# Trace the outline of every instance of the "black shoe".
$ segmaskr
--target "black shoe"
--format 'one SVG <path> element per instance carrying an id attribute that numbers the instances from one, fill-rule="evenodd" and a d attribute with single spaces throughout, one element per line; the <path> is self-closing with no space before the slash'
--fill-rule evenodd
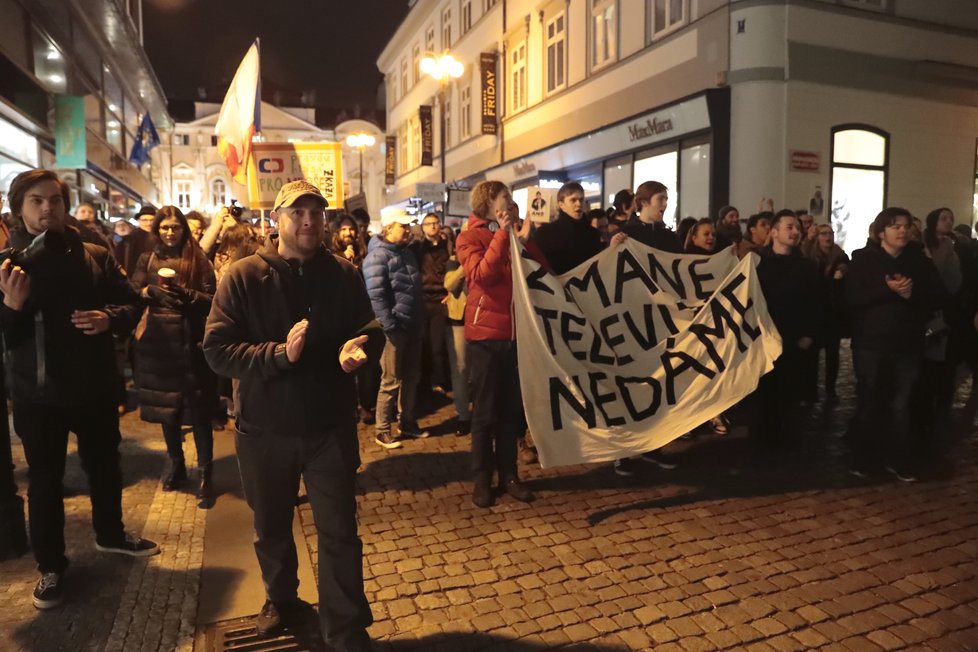
<path id="1" fill-rule="evenodd" d="M 516 478 L 512 478 L 505 481 L 501 484 L 501 489 L 517 500 L 528 503 L 533 501 L 535 497 L 533 493 L 528 489 Z"/>
<path id="2" fill-rule="evenodd" d="M 393 437 L 390 432 L 382 432 L 376 434 L 375 442 L 386 449 L 394 449 L 402 447 L 402 443 Z"/>
<path id="3" fill-rule="evenodd" d="M 426 430 L 422 430 L 417 423 L 412 421 L 401 424 L 399 429 L 401 437 L 407 437 L 415 439 L 421 439 L 430 437 L 430 432 Z"/>
<path id="4" fill-rule="evenodd" d="M 894 465 L 886 465 L 885 470 L 893 475 L 902 482 L 909 483 L 917 482 L 917 477 L 908 469 L 899 467 Z"/>
<path id="5" fill-rule="evenodd" d="M 255 621 L 255 625 L 258 636 L 264 637 L 274 633 L 283 627 L 281 616 L 276 605 L 267 599 Z"/>
<path id="6" fill-rule="evenodd" d="M 33 592 L 32 600 L 35 607 L 42 610 L 49 609 L 57 606 L 62 602 L 64 590 L 63 591 L 62 575 L 58 573 L 50 572 L 48 573 L 43 573 Z"/>
<path id="7" fill-rule="evenodd" d="M 628 458 L 623 458 L 614 461 L 613 468 L 615 474 L 624 477 L 632 477 L 635 473 L 635 469 L 632 461 Z"/>
<path id="8" fill-rule="evenodd" d="M 857 478 L 864 479 L 870 476 L 869 470 L 865 467 L 860 465 L 853 465 L 848 469 L 849 474 Z"/>
<path id="9" fill-rule="evenodd" d="M 494 505 L 494 496 L 491 484 L 491 475 L 487 474 L 478 474 L 475 480 L 472 499 L 473 503 L 478 507 L 483 508 L 488 508 Z"/>
<path id="10" fill-rule="evenodd" d="M 458 419 L 456 423 L 456 427 L 455 431 L 457 436 L 461 437 L 470 434 L 471 430 L 471 420 L 466 420 Z"/>
<path id="11" fill-rule="evenodd" d="M 96 541 L 96 549 L 100 551 L 105 552 L 128 555 L 135 557 L 143 557 L 152 556 L 160 552 L 159 546 L 153 541 L 133 536 L 127 533 L 121 541 L 117 542 L 104 544 Z"/>
<path id="12" fill-rule="evenodd" d="M 668 455 L 659 451 L 650 451 L 640 455 L 640 459 L 645 462 L 657 465 L 660 468 L 666 470 L 672 470 L 677 468 L 678 464 Z"/>
<path id="13" fill-rule="evenodd" d="M 188 478 L 184 460 L 179 460 L 171 458 L 171 468 L 163 482 L 163 491 L 168 492 L 174 491 L 184 484 Z"/>
<path id="14" fill-rule="evenodd" d="M 213 505 L 212 463 L 209 463 L 200 468 L 200 480 L 196 496 L 200 502 L 199 506 L 206 509 Z"/>

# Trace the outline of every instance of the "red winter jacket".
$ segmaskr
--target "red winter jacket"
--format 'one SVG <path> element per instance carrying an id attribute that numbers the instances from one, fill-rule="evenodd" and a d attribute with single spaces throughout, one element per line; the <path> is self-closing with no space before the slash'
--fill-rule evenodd
<path id="1" fill-rule="evenodd" d="M 456 244 L 458 258 L 464 269 L 468 289 L 464 320 L 465 336 L 467 340 L 477 341 L 486 340 L 514 340 L 512 310 L 512 274 L 509 233 L 501 228 L 494 233 L 489 230 L 490 221 L 471 214 L 468 221 L 468 229 L 459 235 Z"/>

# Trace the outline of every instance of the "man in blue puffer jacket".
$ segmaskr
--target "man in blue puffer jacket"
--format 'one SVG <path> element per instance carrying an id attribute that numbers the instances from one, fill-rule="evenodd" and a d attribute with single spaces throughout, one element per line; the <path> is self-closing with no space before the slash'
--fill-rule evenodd
<path id="1" fill-rule="evenodd" d="M 388 450 L 401 447 L 401 443 L 391 430 L 393 419 L 398 416 L 400 434 L 412 438 L 424 438 L 430 434 L 419 428 L 414 413 L 420 370 L 424 319 L 421 275 L 417 259 L 407 246 L 412 238 L 409 226 L 414 219 L 402 210 L 391 210 L 382 214 L 383 234 L 371 240 L 362 267 L 367 289 L 375 315 L 382 327 L 387 339 L 381 358 L 381 380 L 376 407 L 375 441 Z"/>

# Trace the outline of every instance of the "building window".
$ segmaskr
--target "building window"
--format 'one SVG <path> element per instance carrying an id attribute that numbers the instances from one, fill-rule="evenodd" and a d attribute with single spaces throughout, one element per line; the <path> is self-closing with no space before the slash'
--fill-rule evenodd
<path id="1" fill-rule="evenodd" d="M 460 89 L 460 139 L 465 140 L 471 136 L 471 84 Z"/>
<path id="2" fill-rule="evenodd" d="M 461 0 L 460 9 L 461 20 L 460 31 L 460 35 L 463 35 L 468 32 L 471 27 L 472 21 L 472 4 L 471 0 Z"/>
<path id="3" fill-rule="evenodd" d="M 400 63 L 401 85 L 401 98 L 407 95 L 409 88 L 408 63 L 406 59 L 402 59 Z"/>
<path id="4" fill-rule="evenodd" d="M 452 145 L 452 105 L 448 91 L 446 91 L 444 101 L 445 123 L 444 122 L 445 130 L 445 145 L 446 149 Z"/>
<path id="5" fill-rule="evenodd" d="M 685 23 L 686 19 L 688 0 L 651 0 L 652 7 L 649 13 L 651 18 L 651 32 L 654 38 L 669 32 Z"/>
<path id="6" fill-rule="evenodd" d="M 183 210 L 189 210 L 191 207 L 191 199 L 192 181 L 179 180 L 175 182 L 175 189 L 176 203 L 179 208 Z"/>
<path id="7" fill-rule="evenodd" d="M 408 147 L 408 130 L 406 125 L 402 125 L 398 130 L 397 138 L 398 146 L 397 166 L 400 174 L 406 172 L 409 166 Z"/>
<path id="8" fill-rule="evenodd" d="M 511 99 L 510 106 L 513 113 L 526 109 L 526 43 L 522 42 L 514 47 L 511 52 L 510 58 L 511 82 L 510 86 L 511 90 Z"/>
<path id="9" fill-rule="evenodd" d="M 173 134 L 173 144 L 176 146 L 190 146 L 190 134 Z"/>
<path id="10" fill-rule="evenodd" d="M 420 81 L 421 77 L 420 67 L 421 55 L 420 45 L 415 44 L 412 51 L 413 63 L 413 84 L 416 85 Z"/>
<path id="11" fill-rule="evenodd" d="M 545 31 L 546 37 L 547 93 L 551 93 L 564 86 L 566 81 L 565 66 L 565 39 L 566 33 L 565 14 L 562 12 L 547 22 Z"/>
<path id="12" fill-rule="evenodd" d="M 429 25 L 426 30 L 425 35 L 425 50 L 430 53 L 434 53 L 435 49 L 435 30 L 434 26 Z"/>
<path id="13" fill-rule="evenodd" d="M 888 148 L 889 134 L 868 125 L 842 125 L 832 128 L 832 170 L 830 184 L 831 223 L 835 232 L 835 240 L 848 254 L 864 245 L 869 227 L 875 217 L 885 207 L 888 166 Z M 816 220 L 824 214 L 824 202 L 818 189 L 811 198 L 809 208 Z"/>
<path id="14" fill-rule="evenodd" d="M 592 8 L 591 53 L 591 63 L 592 69 L 597 69 L 616 58 L 616 19 L 615 14 L 616 0 L 593 0 Z"/>
<path id="15" fill-rule="evenodd" d="M 442 13 L 442 49 L 449 49 L 452 45 L 452 40 L 451 19 L 452 21 L 451 5 L 445 7 Z"/>
<path id="16" fill-rule="evenodd" d="M 212 147 L 216 147 L 218 145 L 218 141 L 219 137 L 215 134 L 210 136 L 211 145 Z"/>
<path id="17" fill-rule="evenodd" d="M 420 120 L 418 116 L 414 116 L 409 123 L 410 136 L 411 164 L 411 168 L 419 167 L 421 163 L 421 139 Z"/>
<path id="18" fill-rule="evenodd" d="M 385 79 L 387 90 L 388 107 L 392 107 L 397 102 L 396 85 L 396 78 L 392 75 L 387 75 Z"/>
<path id="19" fill-rule="evenodd" d="M 227 205 L 227 185 L 223 179 L 218 178 L 213 180 L 211 184 L 211 195 L 212 201 L 215 206 L 223 206 Z"/>

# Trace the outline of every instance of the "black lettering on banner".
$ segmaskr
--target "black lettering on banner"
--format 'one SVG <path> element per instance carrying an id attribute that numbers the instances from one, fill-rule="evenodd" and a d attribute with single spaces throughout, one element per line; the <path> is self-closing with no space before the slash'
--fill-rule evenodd
<path id="1" fill-rule="evenodd" d="M 572 278 L 565 283 L 567 288 L 573 287 L 586 293 L 588 286 L 592 281 L 604 308 L 607 308 L 610 304 L 610 300 L 608 296 L 606 288 L 598 270 L 598 262 L 596 259 L 588 268 L 586 272 L 579 278 Z"/>
<path id="2" fill-rule="evenodd" d="M 654 253 L 648 254 L 650 272 L 654 281 L 658 282 L 660 273 L 682 300 L 687 298 L 685 287 L 680 273 L 679 268 L 683 261 L 681 258 L 676 258 L 672 264 L 672 270 L 673 274 L 671 277 L 668 272 L 662 265 Z"/>
<path id="3" fill-rule="evenodd" d="M 658 307 L 662 318 L 667 328 L 672 335 L 678 334 L 679 330 L 674 321 L 671 313 L 667 305 L 660 304 Z"/>
<path id="4" fill-rule="evenodd" d="M 645 285 L 647 290 L 653 295 L 661 291 L 646 271 L 638 262 L 629 250 L 625 249 L 620 249 L 618 255 L 617 262 L 614 298 L 615 303 L 621 303 L 622 299 L 623 287 L 626 282 L 635 279 L 641 279 Z M 626 264 L 630 268 L 629 271 L 625 271 Z"/>
<path id="5" fill-rule="evenodd" d="M 613 355 L 604 355 L 601 351 L 604 340 L 599 336 L 597 332 L 592 332 L 592 342 L 590 350 L 590 359 L 591 363 L 610 365 L 615 363 L 616 359 Z"/>
<path id="6" fill-rule="evenodd" d="M 621 397 L 632 420 L 637 422 L 655 415 L 661 403 L 662 388 L 659 382 L 654 377 L 626 377 L 616 376 L 616 381 Z M 635 385 L 646 385 L 651 388 L 651 397 L 648 405 L 640 409 L 636 407 L 632 392 L 629 387 Z"/>
<path id="7" fill-rule="evenodd" d="M 708 272 L 704 274 L 697 273 L 696 269 L 699 265 L 709 263 L 709 259 L 698 259 L 690 262 L 689 270 L 693 286 L 695 297 L 700 300 L 705 300 L 709 299 L 711 293 L 704 290 L 702 283 L 705 281 L 710 281 L 715 280 L 714 274 Z"/>
<path id="8" fill-rule="evenodd" d="M 571 313 L 560 312 L 561 324 L 561 336 L 571 354 L 578 360 L 586 360 L 587 354 L 583 351 L 576 351 L 571 348 L 571 343 L 579 341 L 583 339 L 583 333 L 578 331 L 571 331 L 571 322 L 574 322 L 583 327 L 587 325 L 586 319 Z"/>
<path id="9" fill-rule="evenodd" d="M 617 364 L 622 365 L 628 364 L 633 361 L 634 357 L 628 354 L 619 357 L 614 348 L 625 342 L 625 336 L 620 333 L 612 336 L 609 332 L 609 328 L 614 325 L 619 323 L 620 319 L 619 314 L 613 314 L 601 320 L 599 327 L 602 337 L 615 354 L 616 358 Z M 625 313 L 626 319 L 629 313 Z"/>
<path id="10" fill-rule="evenodd" d="M 559 314 L 557 310 L 542 308 L 538 306 L 534 306 L 534 310 L 536 314 L 543 318 L 542 322 L 549 349 L 552 355 L 556 355 L 553 330 L 551 325 L 551 321 L 557 318 Z"/>
<path id="11" fill-rule="evenodd" d="M 676 404 L 675 381 L 677 377 L 687 370 L 691 369 L 710 379 L 715 377 L 716 373 L 701 363 L 692 356 L 682 351 L 665 350 L 661 356 L 661 360 L 665 371 L 666 397 L 667 404 L 672 405 Z M 672 365 L 674 360 L 681 361 L 677 366 Z"/>
<path id="12" fill-rule="evenodd" d="M 738 286 L 747 279 L 742 273 L 735 277 L 725 286 L 720 291 L 721 295 L 728 299 L 733 307 L 739 314 L 743 320 L 741 326 L 746 334 L 754 341 L 760 336 L 761 332 L 759 325 L 751 324 L 747 319 L 747 313 L 753 309 L 754 301 L 749 296 L 746 307 L 740 302 L 735 293 Z"/>
<path id="13" fill-rule="evenodd" d="M 747 350 L 747 346 L 742 340 L 741 331 L 732 314 L 717 300 L 713 300 L 703 307 L 704 311 L 708 309 L 713 322 L 712 326 L 705 323 L 699 323 L 691 324 L 689 329 L 706 348 L 718 372 L 725 371 L 726 363 L 720 355 L 713 339 L 722 340 L 726 337 L 723 322 L 727 324 L 736 337 L 738 351 L 742 353 Z"/>
<path id="14" fill-rule="evenodd" d="M 625 418 L 621 416 L 610 416 L 605 408 L 605 404 L 616 401 L 617 395 L 614 391 L 603 394 L 599 393 L 599 382 L 607 378 L 607 374 L 600 372 L 589 372 L 590 387 L 593 398 L 607 426 L 614 426 L 626 424 Z"/>
<path id="15" fill-rule="evenodd" d="M 629 330 L 636 341 L 643 350 L 647 351 L 655 347 L 658 341 L 656 337 L 654 320 L 652 311 L 653 309 L 653 304 L 645 304 L 642 306 L 644 315 L 645 335 L 643 336 L 633 319 L 631 312 L 623 313 L 624 320 Z"/>
<path id="16" fill-rule="evenodd" d="M 547 271 L 541 267 L 527 275 L 526 278 L 528 289 L 533 290 L 541 291 L 552 295 L 556 295 L 553 289 L 541 281 L 540 279 L 547 275 Z M 527 255 L 524 249 L 523 255 L 526 257 Z"/>
<path id="17" fill-rule="evenodd" d="M 593 403 L 589 400 L 581 387 L 578 376 L 573 376 L 573 381 L 584 397 L 584 403 L 579 403 L 569 388 L 557 377 L 551 377 L 549 383 L 553 430 L 558 431 L 564 428 L 560 411 L 560 399 L 562 398 L 587 424 L 589 428 L 594 428 L 596 424 L 596 417 Z"/>

